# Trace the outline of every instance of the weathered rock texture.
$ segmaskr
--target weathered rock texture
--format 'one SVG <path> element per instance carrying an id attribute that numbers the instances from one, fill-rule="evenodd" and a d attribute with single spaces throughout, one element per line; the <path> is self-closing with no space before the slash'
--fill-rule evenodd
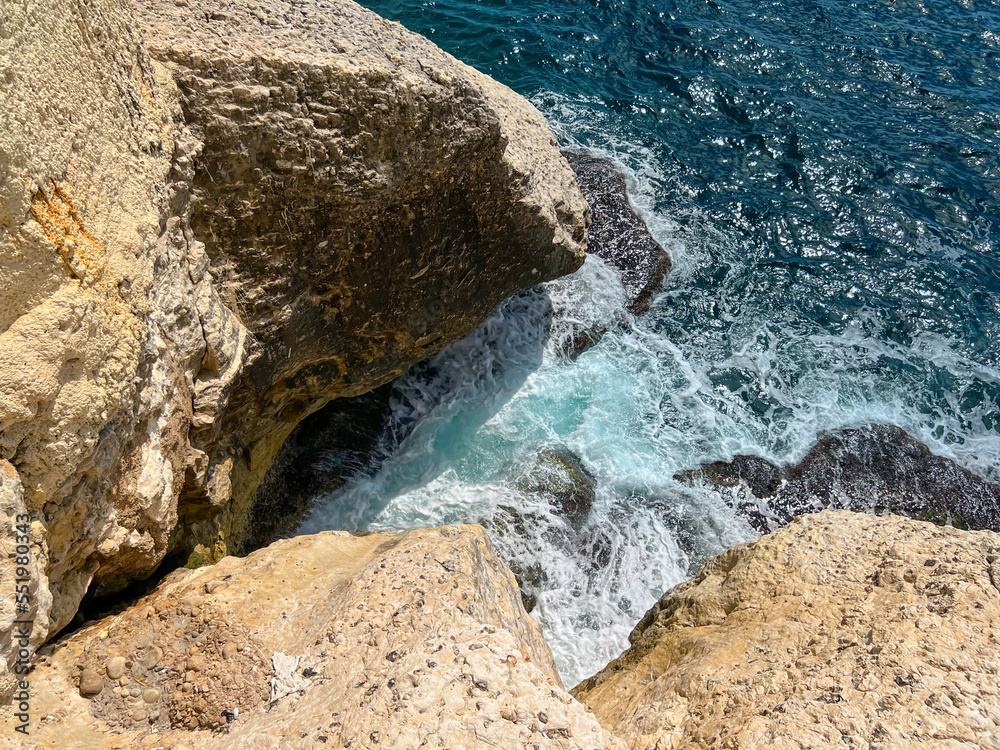
<path id="1" fill-rule="evenodd" d="M 88 586 L 108 592 L 153 569 L 170 549 L 216 555 L 245 538 L 250 499 L 278 447 L 299 420 L 334 397 L 367 392 L 476 326 L 507 294 L 577 268 L 583 257 L 587 208 L 541 116 L 522 99 L 412 34 L 345 0 L 324 3 L 88 0 L 7 3 L 0 14 L 0 260 L 0 459 L 7 461 L 3 492 L 32 514 L 40 570 L 31 577 L 36 626 L 50 635 L 68 623 Z M 10 560 L 0 560 L 0 580 L 8 581 Z"/>
<path id="2" fill-rule="evenodd" d="M 154 300 L 165 285 L 156 243 L 161 230 L 161 208 L 174 142 L 175 90 L 157 74 L 129 20 L 134 13 L 126 1 L 5 3 L 0 14 L 0 70 L 3 78 L 0 106 L 0 457 L 3 461 L 4 541 L 11 539 L 10 509 L 32 514 L 33 559 L 30 591 L 36 632 L 43 638 L 67 623 L 101 563 L 117 555 L 116 566 L 135 570 L 154 565 L 164 553 L 176 516 L 176 497 L 183 477 L 191 399 L 183 373 L 173 370 L 171 357 L 159 357 L 165 345 Z M 0 567 L 4 602 L 12 595 L 16 572 L 13 548 L 5 545 Z M 0 696 L 9 690 L 9 676 L 0 662 Z M 6 658 L 10 631 L 4 626 L 0 644 Z"/>
<path id="3" fill-rule="evenodd" d="M 48 647 L 31 678 L 37 722 L 19 747 L 100 748 L 261 748 L 585 748 L 620 747 L 562 687 L 549 650 L 536 623 L 523 611 L 514 581 L 493 550 L 481 527 L 468 526 L 354 537 L 339 531 L 281 541 L 244 559 L 227 558 L 212 567 L 174 573 L 151 594 L 126 611 L 91 625 Z M 275 651 L 299 661 L 280 677 L 294 692 L 275 701 Z M 222 712 L 239 708 L 239 718 L 229 724 Z"/>
<path id="4" fill-rule="evenodd" d="M 575 270 L 583 262 L 587 208 L 542 116 L 515 93 L 452 58 L 422 38 L 346 0 L 321 3 L 141 0 L 138 4 L 152 56 L 166 64 L 180 87 L 185 120 L 202 141 L 195 163 L 190 222 L 195 236 L 204 242 L 221 297 L 250 333 L 250 353 L 224 402 L 197 421 L 192 443 L 207 456 L 207 467 L 189 483 L 184 507 L 192 518 L 226 504 L 222 526 L 240 542 L 247 505 L 276 451 L 297 422 L 333 397 L 360 394 L 402 373 L 412 364 L 471 330 L 502 300 L 518 290 Z M 221 489 L 211 484 L 216 473 L 229 476 Z"/>
<path id="5" fill-rule="evenodd" d="M 709 561 L 696 578 L 667 592 L 631 633 L 631 648 L 596 676 L 578 685 L 572 693 L 593 709 L 603 725 L 633 748 L 1000 748 L 1000 533 L 962 531 L 898 517 L 876 517 L 839 511 L 801 517 L 777 533 L 733 548 Z"/>
<path id="6" fill-rule="evenodd" d="M 729 462 L 716 462 L 674 476 L 678 480 L 712 486 L 761 533 L 775 530 L 800 514 L 834 507 L 877 513 L 891 513 L 971 529 L 1000 531 L 1000 485 L 986 481 L 947 458 L 933 455 L 927 447 L 896 426 L 870 425 L 823 436 L 798 464 L 781 468 L 758 456 L 739 455 Z"/>
<path id="7" fill-rule="evenodd" d="M 648 228 L 632 207 L 628 197 L 625 177 L 611 161 L 586 154 L 563 152 L 578 177 L 581 189 L 592 210 L 592 225 L 590 229 L 588 252 L 597 255 L 619 271 L 624 286 L 629 311 L 639 315 L 646 311 L 654 294 L 661 289 L 666 274 L 671 268 L 670 257 L 651 235 Z"/>

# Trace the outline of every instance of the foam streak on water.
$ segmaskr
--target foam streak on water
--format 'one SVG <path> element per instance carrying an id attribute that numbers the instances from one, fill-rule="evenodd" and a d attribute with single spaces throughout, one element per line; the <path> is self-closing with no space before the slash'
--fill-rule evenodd
<path id="1" fill-rule="evenodd" d="M 476 331 L 396 381 L 391 432 L 397 445 L 375 476 L 360 475 L 345 489 L 322 501 L 301 530 L 329 528 L 399 529 L 462 522 L 486 523 L 505 559 L 529 573 L 525 587 L 539 598 L 534 613 L 543 626 L 567 685 L 593 673 L 626 646 L 628 631 L 662 592 L 688 577 L 693 563 L 753 535 L 748 526 L 707 489 L 680 485 L 671 478 L 675 472 L 742 453 L 754 453 L 781 463 L 798 460 L 823 432 L 873 421 L 901 425 L 941 452 L 986 475 L 994 472 L 1000 437 L 985 421 L 996 414 L 1000 371 L 962 356 L 950 340 L 926 332 L 904 344 L 871 335 L 873 312 L 862 307 L 835 333 L 809 324 L 792 312 L 734 316 L 720 300 L 758 271 L 739 260 L 740 248 L 725 242 L 698 250 L 730 268 L 721 285 L 701 287 L 703 271 L 693 270 L 673 277 L 650 313 L 636 321 L 624 310 L 624 294 L 615 272 L 593 257 L 579 273 L 511 298 Z M 572 450 L 598 482 L 597 500 L 585 526 L 578 532 L 544 500 L 517 489 L 541 449 L 555 446 Z M 562 344 L 574 328 L 599 322 L 617 321 L 605 338 L 574 361 L 561 356 Z M 677 239 L 669 222 L 661 223 L 660 240 L 677 250 Z M 701 329 L 681 323 L 678 311 L 704 317 Z M 972 406 L 967 394 L 973 390 L 983 395 Z"/>
<path id="2" fill-rule="evenodd" d="M 824 432 L 876 422 L 900 426 L 941 454 L 988 478 L 1000 481 L 1000 45 L 1000 0 L 929 5 L 917 1 L 845 3 L 747 0 L 636 0 L 631 3 L 453 0 L 402 4 L 371 0 L 370 7 L 407 25 L 528 96 L 545 113 L 563 146 L 613 159 L 626 175 L 632 203 L 674 260 L 674 272 L 648 312 L 636 320 L 625 311 L 617 274 L 592 257 L 577 274 L 512 298 L 478 330 L 397 381 L 385 463 L 319 503 L 303 528 L 410 528 L 441 523 L 484 522 L 507 560 L 521 571 L 567 685 L 594 672 L 626 645 L 626 635 L 652 602 L 706 557 L 753 534 L 716 494 L 673 481 L 673 473 L 748 452 L 782 464 L 798 461 Z M 571 451 L 597 481 L 597 501 L 579 530 L 520 482 L 546 447 Z M 567 342 L 596 322 L 612 327 L 599 343 L 573 361 L 563 357 Z"/>

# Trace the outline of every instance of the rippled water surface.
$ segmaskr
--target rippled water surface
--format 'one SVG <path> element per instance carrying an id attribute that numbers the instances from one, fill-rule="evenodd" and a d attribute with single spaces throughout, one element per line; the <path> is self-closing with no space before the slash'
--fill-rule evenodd
<path id="1" fill-rule="evenodd" d="M 506 558 L 521 569 L 568 685 L 592 673 L 623 649 L 629 629 L 664 589 L 684 579 L 697 561 L 753 534 L 712 492 L 675 483 L 674 472 L 749 451 L 782 464 L 799 459 L 823 432 L 873 421 L 899 425 L 940 453 L 991 479 L 1000 475 L 1000 2 L 658 2 L 447 0 L 408 3 L 368 1 L 367 7 L 418 32 L 528 97 L 544 112 L 564 147 L 610 157 L 627 173 L 632 202 L 675 261 L 675 270 L 648 313 L 634 320 L 624 311 L 622 291 L 614 272 L 592 257 L 578 274 L 515 297 L 475 333 L 397 381 L 385 461 L 321 502 L 303 528 L 403 528 L 447 522 L 485 522 Z M 572 451 L 597 482 L 596 504 L 582 528 L 575 528 L 543 499 L 518 489 L 541 450 L 552 447 Z M 623 324 L 573 362 L 560 356 L 558 342 L 572 322 L 611 319 Z"/>

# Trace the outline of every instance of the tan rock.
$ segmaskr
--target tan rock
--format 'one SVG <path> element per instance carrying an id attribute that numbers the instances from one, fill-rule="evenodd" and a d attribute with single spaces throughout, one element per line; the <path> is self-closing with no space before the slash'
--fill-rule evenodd
<path id="1" fill-rule="evenodd" d="M 804 516 L 772 535 L 731 549 L 707 562 L 697 577 L 667 592 L 631 633 L 631 649 L 571 692 L 594 710 L 603 725 L 636 749 L 657 748 L 1000 748 L 1000 533 L 961 531 L 897 517 L 877 517 L 840 511 Z"/>
<path id="2" fill-rule="evenodd" d="M 116 489 L 126 456 L 146 456 L 137 468 L 151 476 L 171 441 L 161 434 L 151 441 L 146 428 L 152 413 L 169 415 L 173 398 L 184 400 L 185 394 L 168 389 L 154 399 L 144 388 L 153 354 L 148 323 L 162 201 L 173 148 L 173 114 L 178 111 L 173 82 L 145 55 L 127 0 L 99 0 L 87 3 L 46 0 L 3 6 L 0 69 L 6 72 L 0 117 L 0 457 L 5 460 L 4 485 L 21 484 L 24 507 L 36 528 L 32 556 L 45 575 L 32 575 L 34 628 L 43 638 L 69 623 L 98 566 L 98 555 L 138 556 L 149 567 L 164 553 L 175 504 L 151 505 L 152 499 Z M 11 558 L 0 559 L 0 580 L 12 580 Z M 179 477 L 183 472 L 183 453 L 172 458 Z M 5 626 L 0 641 L 7 644 Z"/>
<path id="3" fill-rule="evenodd" d="M 92 668 L 88 667 L 81 670 L 78 687 L 80 695 L 85 698 L 91 698 L 96 696 L 102 692 L 104 687 L 104 681 L 100 674 Z"/>
<path id="4" fill-rule="evenodd" d="M 106 662 L 106 674 L 109 679 L 115 681 L 121 679 L 124 674 L 126 662 L 125 658 L 120 656 L 113 656 Z"/>
<path id="5" fill-rule="evenodd" d="M 212 548 L 220 528 L 231 550 L 253 549 L 253 532 L 246 527 L 247 509 L 276 452 L 297 422 L 333 398 L 361 394 L 399 375 L 416 362 L 475 328 L 506 296 L 576 269 L 583 261 L 588 209 L 543 117 L 519 95 L 444 53 L 429 41 L 346 0 L 319 3 L 276 0 L 228 4 L 220 13 L 218 0 L 136 0 L 151 55 L 170 69 L 181 91 L 186 121 L 202 142 L 192 155 L 191 230 L 204 244 L 219 297 L 212 309 L 233 311 L 254 340 L 245 360 L 226 349 L 232 333 L 207 334 L 209 349 L 226 352 L 222 367 L 208 362 L 195 380 L 193 441 L 200 460 L 180 511 L 195 529 L 187 546 Z"/>
<path id="6" fill-rule="evenodd" d="M 541 116 L 519 96 L 448 56 L 427 41 L 344 0 L 329 3 L 233 2 L 225 11 L 213 0 L 40 0 L 3 6 L 0 67 L 6 74 L 0 116 L 0 514 L 30 514 L 29 614 L 34 623 L 27 652 L 69 623 L 87 589 L 111 592 L 155 568 L 172 544 L 206 564 L 252 544 L 245 520 L 256 487 L 282 440 L 300 419 L 331 399 L 372 389 L 476 326 L 504 296 L 575 268 L 582 262 L 587 207 Z M 0 698 L 12 689 L 14 599 L 8 589 L 0 595 Z M 16 563 L 0 558 L 0 581 L 16 578 Z M 5 525 L 0 542 L 16 539 Z"/>
<path id="7" fill-rule="evenodd" d="M 85 628 L 56 645 L 50 658 L 32 674 L 33 703 L 40 713 L 59 710 L 58 723 L 40 723 L 19 746 L 26 748 L 232 748 L 258 749 L 355 746 L 469 748 L 576 748 L 584 750 L 621 746 L 563 688 L 537 623 L 524 612 L 513 576 L 499 560 L 481 526 L 465 526 L 355 537 L 338 531 L 280 541 L 243 559 L 227 558 L 212 567 L 172 573 L 155 592 L 126 611 Z M 133 678 L 160 694 L 157 713 L 109 690 L 86 702 L 72 684 L 78 664 L 100 663 L 107 652 L 139 640 L 167 642 L 173 652 L 189 651 L 196 641 L 209 668 L 195 675 L 191 692 L 180 669 L 145 670 L 140 660 L 132 664 Z M 297 690 L 271 704 L 272 663 L 293 663 Z M 214 589 L 203 605 L 220 625 L 199 624 L 185 613 L 184 600 Z M 186 624 L 182 636 L 172 636 L 177 622 Z M 155 618 L 142 615 L 150 604 L 159 613 Z M 239 718 L 229 723 L 222 712 L 236 713 Z M 10 707 L 2 707 L 0 720 L 7 721 Z"/>
<path id="8" fill-rule="evenodd" d="M 0 549 L 6 553 L 0 557 L 0 580 L 4 588 L 0 591 L 0 643 L 5 644 L 0 661 L 0 699 L 10 695 L 19 679 L 24 675 L 38 646 L 46 640 L 49 634 L 49 616 L 52 600 L 45 571 L 47 552 L 43 528 L 37 522 L 33 522 L 24 501 L 23 493 L 17 472 L 9 462 L 0 459 Z"/>

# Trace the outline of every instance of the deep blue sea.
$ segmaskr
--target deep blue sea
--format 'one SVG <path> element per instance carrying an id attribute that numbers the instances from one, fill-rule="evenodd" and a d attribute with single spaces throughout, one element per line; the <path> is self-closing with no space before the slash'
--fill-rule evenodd
<path id="1" fill-rule="evenodd" d="M 491 524 L 501 554 L 537 574 L 529 585 L 567 686 L 591 674 L 620 652 L 633 625 L 664 590 L 688 577 L 696 563 L 755 532 L 709 490 L 678 484 L 674 472 L 749 452 L 783 464 L 798 460 L 827 431 L 875 422 L 899 425 L 933 449 L 986 477 L 1000 481 L 1000 0 L 774 0 L 439 0 L 432 2 L 366 1 L 367 7 L 411 29 L 526 96 L 545 114 L 563 147 L 611 158 L 626 173 L 632 203 L 673 259 L 675 268 L 647 314 L 631 319 L 616 273 L 592 257 L 578 274 L 507 302 L 478 330 L 395 383 L 393 420 L 408 434 L 376 472 L 362 473 L 343 490 L 322 500 L 303 528 L 404 528 L 454 522 L 487 522 L 515 509 L 524 528 Z M 545 447 L 569 448 L 598 480 L 597 502 L 583 530 L 575 530 L 543 501 L 519 491 L 517 481 Z M 625 323 L 573 362 L 559 355 L 558 339 L 573 322 L 610 319 Z"/>

